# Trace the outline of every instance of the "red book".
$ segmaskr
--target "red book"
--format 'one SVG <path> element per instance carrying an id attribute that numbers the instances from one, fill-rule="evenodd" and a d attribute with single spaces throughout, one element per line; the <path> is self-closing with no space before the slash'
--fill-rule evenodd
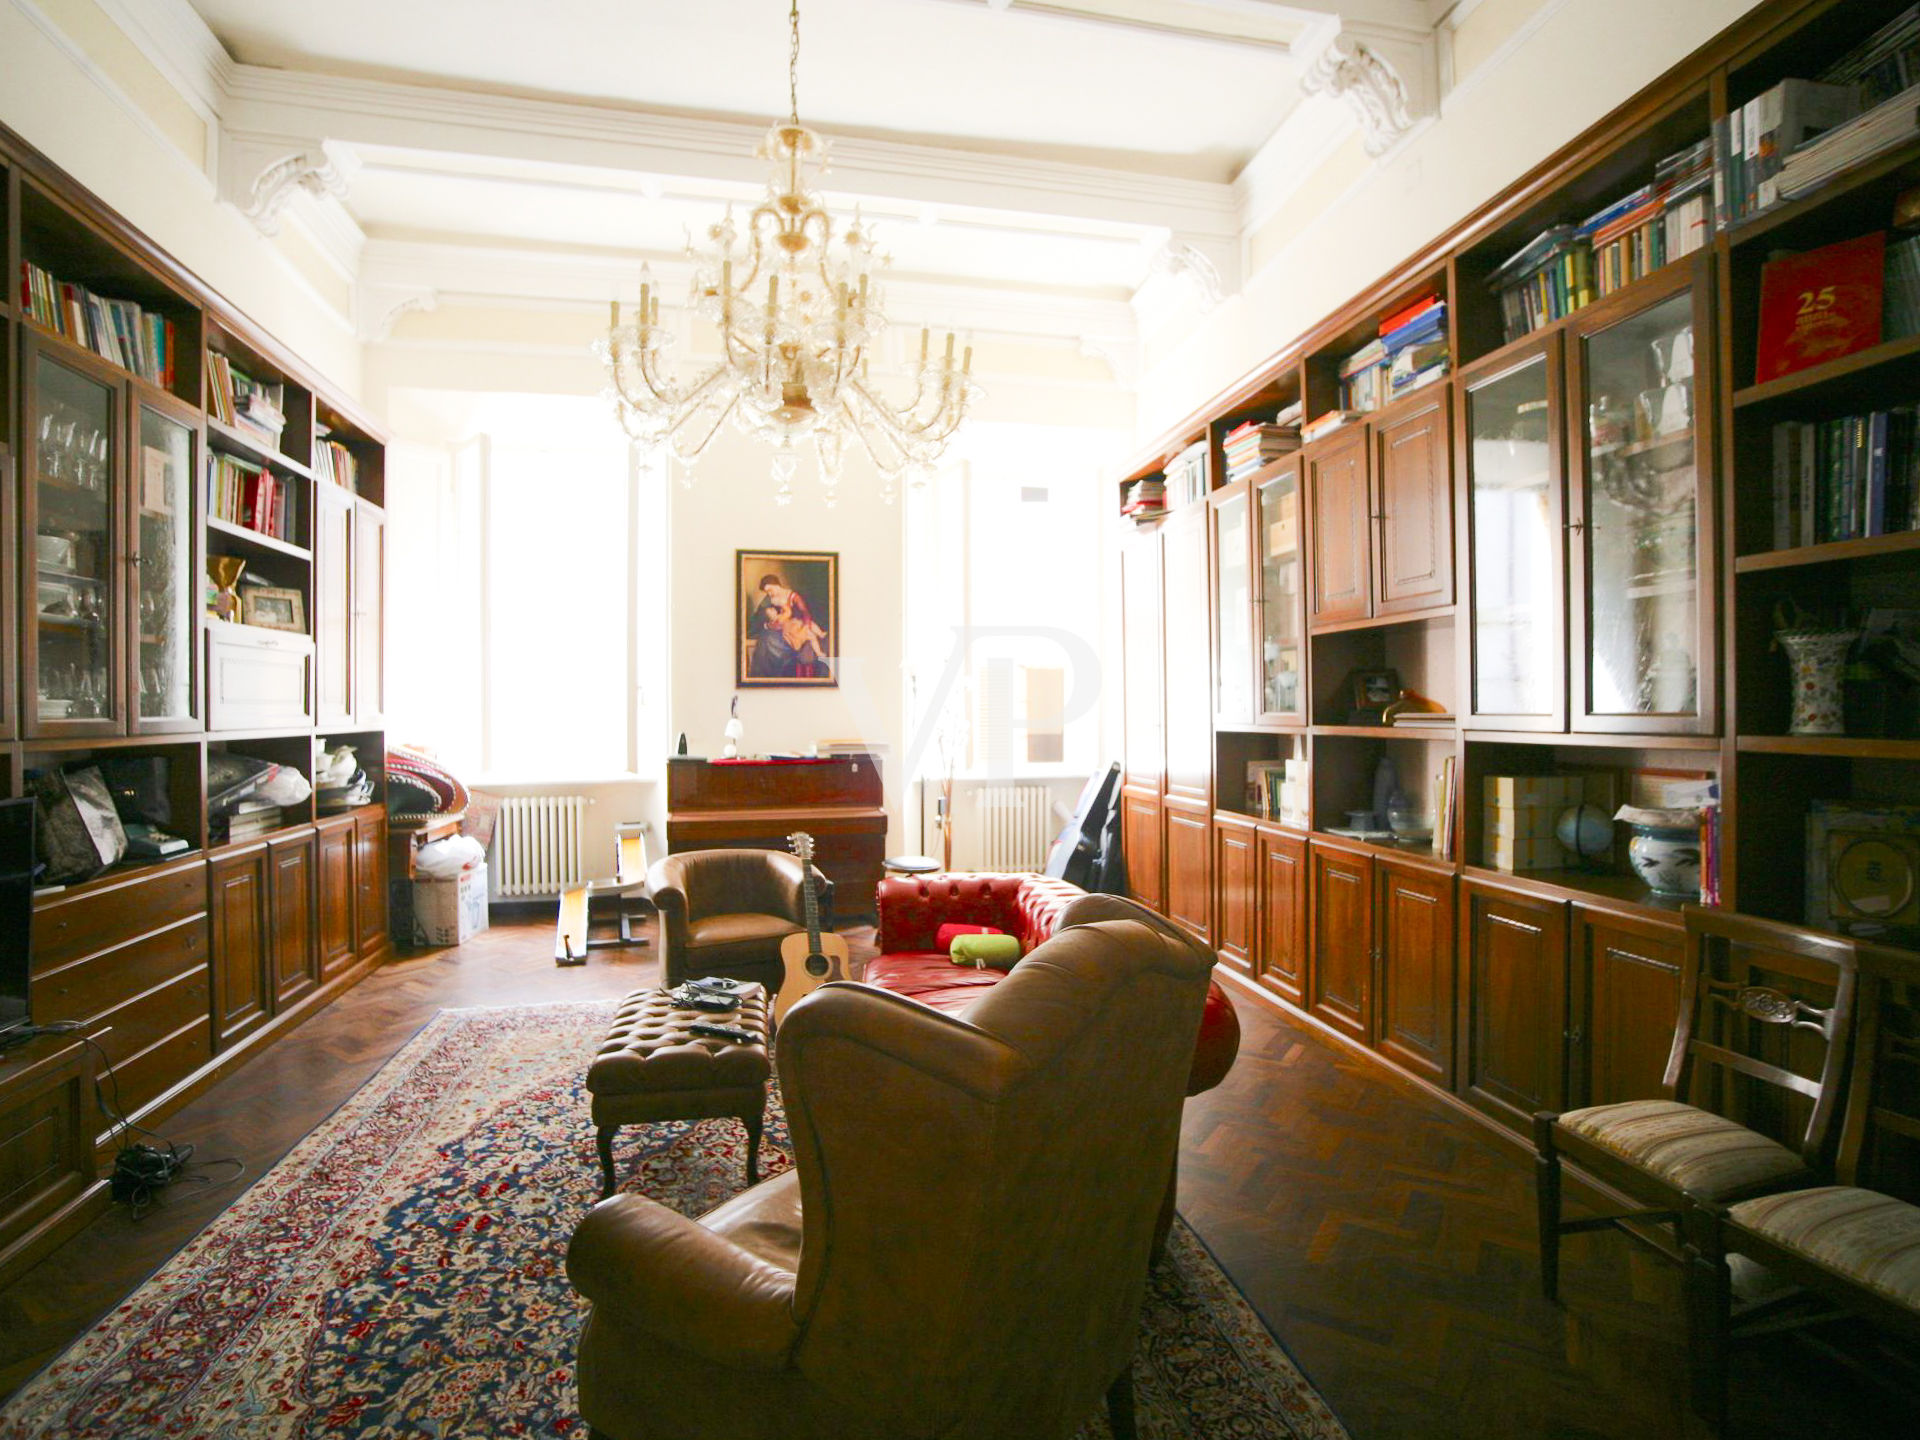
<path id="1" fill-rule="evenodd" d="M 1406 307 L 1383 320 L 1378 327 L 1378 333 L 1383 336 L 1401 327 L 1440 303 L 1438 294 L 1431 294 Z"/>
<path id="2" fill-rule="evenodd" d="M 1877 345 L 1882 339 L 1885 232 L 1878 232 L 1766 263 L 1762 272 L 1756 382 L 1764 382 Z"/>

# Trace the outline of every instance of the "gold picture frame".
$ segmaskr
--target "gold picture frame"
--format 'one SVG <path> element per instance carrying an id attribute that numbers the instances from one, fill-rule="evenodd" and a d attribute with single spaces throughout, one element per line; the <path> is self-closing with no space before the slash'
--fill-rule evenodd
<path id="1" fill-rule="evenodd" d="M 734 555 L 736 688 L 837 688 L 840 650 L 838 552 L 805 552 L 740 549 Z"/>

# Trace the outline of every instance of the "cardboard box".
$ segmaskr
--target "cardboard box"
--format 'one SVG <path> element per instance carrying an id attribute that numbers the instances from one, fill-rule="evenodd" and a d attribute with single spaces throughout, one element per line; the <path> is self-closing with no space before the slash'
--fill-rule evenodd
<path id="1" fill-rule="evenodd" d="M 412 940 L 417 945 L 447 946 L 461 944 L 489 928 L 487 866 L 482 862 L 462 872 L 458 876 L 444 880 L 416 879 L 412 885 Z"/>

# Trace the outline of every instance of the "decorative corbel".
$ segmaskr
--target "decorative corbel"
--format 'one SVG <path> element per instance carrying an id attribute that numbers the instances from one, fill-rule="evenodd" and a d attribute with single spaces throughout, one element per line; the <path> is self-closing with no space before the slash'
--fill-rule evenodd
<path id="1" fill-rule="evenodd" d="M 1204 310 L 1212 310 L 1225 296 L 1219 267 L 1194 244 L 1174 237 L 1155 251 L 1148 267 L 1150 275 L 1186 281 L 1195 289 Z"/>
<path id="2" fill-rule="evenodd" d="M 319 200 L 330 196 L 344 199 L 348 186 L 346 171 L 327 151 L 323 142 L 282 137 L 224 134 L 220 145 L 221 197 L 241 210 L 264 236 L 278 234 L 281 214 L 296 193 L 303 190 Z"/>
<path id="3" fill-rule="evenodd" d="M 1421 42 L 1392 43 L 1396 64 L 1381 55 L 1382 43 L 1365 41 L 1344 32 L 1335 34 L 1302 71 L 1301 83 L 1304 93 L 1344 100 L 1357 116 L 1363 129 L 1365 150 L 1371 156 L 1381 156 L 1412 130 L 1418 119 L 1431 112 L 1434 86 L 1431 70 L 1434 62 L 1431 36 Z"/>
<path id="4" fill-rule="evenodd" d="M 356 328 L 358 339 L 364 344 L 379 344 L 390 338 L 394 325 L 406 314 L 431 312 L 437 309 L 439 295 L 437 290 L 428 285 L 383 283 L 369 284 L 363 281 L 356 288 Z"/>

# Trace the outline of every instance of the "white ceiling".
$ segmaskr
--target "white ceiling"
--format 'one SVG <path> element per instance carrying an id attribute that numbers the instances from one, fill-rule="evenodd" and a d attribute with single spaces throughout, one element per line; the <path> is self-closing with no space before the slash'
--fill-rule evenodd
<path id="1" fill-rule="evenodd" d="M 984 0 L 805 0 L 798 98 L 803 120 L 835 134 L 907 139 L 1216 181 L 1229 180 L 1298 101 L 1297 68 L 1287 49 L 1326 17 L 1276 0 L 1122 0 L 998 8 Z M 445 5 L 398 0 L 191 0 L 231 55 L 241 63 L 645 108 L 660 113 L 768 121 L 787 112 L 787 6 L 777 0 L 474 0 Z"/>
<path id="2" fill-rule="evenodd" d="M 669 269 L 729 204 L 754 203 L 769 172 L 752 154 L 764 126 L 786 113 L 788 21 L 785 0 L 156 0 L 177 23 L 151 32 L 218 58 L 222 194 L 244 206 L 283 164 L 313 178 L 291 209 L 358 278 L 362 336 L 377 339 L 397 311 L 468 299 L 631 300 L 639 258 Z M 1240 173 L 1267 176 L 1276 157 L 1304 173 L 1347 112 L 1338 101 L 1304 96 L 1302 72 L 1338 31 L 1430 46 L 1434 17 L 1455 0 L 805 0 L 800 20 L 799 115 L 829 139 L 829 167 L 819 186 L 841 216 L 862 207 L 894 269 L 933 310 L 1006 296 L 1002 316 L 1038 316 L 1051 296 L 1104 317 L 1058 322 L 1074 333 L 1111 332 L 1102 307 L 1138 299 L 1155 274 L 1194 277 L 1204 299 L 1236 284 L 1244 213 Z"/>

